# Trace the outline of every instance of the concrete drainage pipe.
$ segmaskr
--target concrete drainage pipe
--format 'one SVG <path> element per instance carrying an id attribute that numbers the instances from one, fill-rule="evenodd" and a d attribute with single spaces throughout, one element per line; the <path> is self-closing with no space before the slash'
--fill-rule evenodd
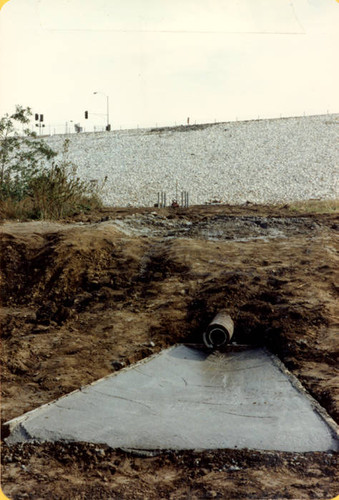
<path id="1" fill-rule="evenodd" d="M 216 349 L 224 346 L 229 343 L 233 335 L 234 329 L 234 325 L 233 321 L 229 315 L 226 310 L 221 310 L 214 318 L 207 328 L 203 335 L 203 341 L 205 345 L 209 348 Z"/>

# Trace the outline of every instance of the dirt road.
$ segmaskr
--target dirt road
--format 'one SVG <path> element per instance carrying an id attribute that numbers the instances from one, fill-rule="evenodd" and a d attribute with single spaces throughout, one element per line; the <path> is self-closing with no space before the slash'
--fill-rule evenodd
<path id="1" fill-rule="evenodd" d="M 1 227 L 2 359 L 2 422 L 69 392 L 177 342 L 200 342 L 204 328 L 219 309 L 227 307 L 235 321 L 234 340 L 239 343 L 264 345 L 277 354 L 335 420 L 339 423 L 338 333 L 339 327 L 338 242 L 339 216 L 292 214 L 288 208 L 271 208 L 247 205 L 242 207 L 208 206 L 183 209 L 105 209 L 91 216 L 82 216 L 60 223 L 3 223 Z M 2 488 L 10 498 L 330 498 L 339 493 L 339 480 L 335 476 L 337 455 L 328 453 L 300 454 L 225 450 L 209 452 L 164 453 L 158 456 L 139 457 L 93 444 L 59 444 L 2 446 Z"/>

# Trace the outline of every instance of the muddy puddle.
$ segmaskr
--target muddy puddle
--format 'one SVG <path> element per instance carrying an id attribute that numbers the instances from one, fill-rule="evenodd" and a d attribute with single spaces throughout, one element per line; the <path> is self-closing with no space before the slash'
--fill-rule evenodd
<path id="1" fill-rule="evenodd" d="M 200 221 L 191 221 L 184 218 L 175 218 L 162 217 L 155 213 L 143 215 L 135 214 L 132 216 L 103 223 L 105 225 L 115 224 L 124 234 L 131 236 L 157 237 L 168 238 L 189 238 L 204 239 L 214 241 L 219 240 L 248 241 L 259 239 L 264 240 L 279 238 L 286 238 L 300 234 L 306 234 L 313 235 L 319 231 L 320 227 L 317 223 L 306 218 L 289 218 L 245 216 L 241 217 L 219 216 Z"/>
<path id="2" fill-rule="evenodd" d="M 219 215 L 201 220 L 189 219 L 184 216 L 162 215 L 156 212 L 142 214 L 136 213 L 119 218 L 104 218 L 96 222 L 78 222 L 58 223 L 42 221 L 35 221 L 19 223 L 6 223 L 1 226 L 1 232 L 9 232 L 17 234 L 31 233 L 40 234 L 85 228 L 92 228 L 102 230 L 112 227 L 127 236 L 134 237 L 175 239 L 176 238 L 188 238 L 215 241 L 228 241 L 243 242 L 255 240 L 260 240 L 264 241 L 301 235 L 315 236 L 325 228 L 312 219 L 305 217 L 292 217 L 232 216 Z"/>

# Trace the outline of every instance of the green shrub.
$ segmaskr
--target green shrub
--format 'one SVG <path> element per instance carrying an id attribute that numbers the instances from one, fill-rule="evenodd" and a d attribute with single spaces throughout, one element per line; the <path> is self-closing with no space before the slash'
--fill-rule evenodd
<path id="1" fill-rule="evenodd" d="M 14 114 L 10 115 L 7 114 L 0 119 L 0 200 L 5 200 L 9 198 L 16 201 L 22 200 L 28 193 L 29 182 L 34 176 L 38 174 L 47 162 L 57 155 L 43 140 L 37 138 L 36 133 L 30 131 L 28 127 L 32 113 L 30 108 L 24 108 L 21 106 L 16 106 L 16 110 Z M 19 134 L 17 127 L 23 127 L 22 134 Z"/>
<path id="2" fill-rule="evenodd" d="M 28 124 L 32 113 L 30 109 L 17 106 L 16 111 L 13 115 L 6 114 L 0 121 L 0 214 L 2 218 L 25 218 L 56 219 L 83 211 L 88 211 L 102 206 L 100 195 L 103 186 L 96 183 L 81 180 L 77 175 L 77 166 L 68 159 L 69 145 L 69 139 L 65 140 L 60 162 L 51 161 L 57 154 L 42 139 L 38 140 L 36 135 L 27 128 L 23 130 L 23 135 L 19 135 L 16 128 L 18 124 L 24 126 Z"/>
<path id="3" fill-rule="evenodd" d="M 98 208 L 101 204 L 98 185 L 91 182 L 81 180 L 77 175 L 77 167 L 68 158 L 69 139 L 65 139 L 61 163 L 53 163 L 51 167 L 45 169 L 40 173 L 32 178 L 29 183 L 29 196 L 31 197 L 33 205 L 32 216 L 36 218 L 51 219 L 55 219 L 70 215 L 80 211 Z"/>

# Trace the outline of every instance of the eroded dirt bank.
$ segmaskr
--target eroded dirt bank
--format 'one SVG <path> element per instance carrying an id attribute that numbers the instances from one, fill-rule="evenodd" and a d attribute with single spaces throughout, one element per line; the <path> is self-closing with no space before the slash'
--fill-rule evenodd
<path id="1" fill-rule="evenodd" d="M 288 210 L 252 206 L 238 207 L 209 206 L 185 210 L 157 209 L 106 209 L 90 218 L 82 216 L 62 224 L 36 223 L 6 223 L 1 226 L 2 354 L 2 422 L 69 392 L 179 341 L 200 342 L 205 326 L 220 308 L 228 307 L 235 321 L 235 342 L 264 345 L 276 353 L 337 422 L 339 418 L 338 329 L 338 216 L 292 216 Z M 46 445 L 3 447 L 3 489 L 10 498 L 24 498 L 23 491 L 33 498 L 47 498 L 52 483 L 56 498 L 160 498 L 192 498 L 332 498 L 339 488 L 333 475 L 336 455 L 328 454 L 290 454 L 224 451 L 209 453 L 166 454 L 146 459 L 87 445 Z M 236 469 L 230 469 L 231 459 L 236 461 Z M 203 465 L 207 459 L 211 469 Z"/>

